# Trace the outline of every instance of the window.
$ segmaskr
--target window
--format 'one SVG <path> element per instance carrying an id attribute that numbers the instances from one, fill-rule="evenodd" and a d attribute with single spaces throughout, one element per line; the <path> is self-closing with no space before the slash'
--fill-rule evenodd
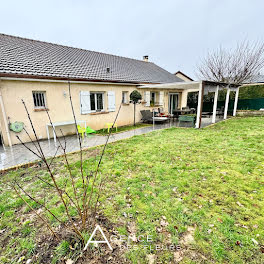
<path id="1" fill-rule="evenodd" d="M 155 104 L 156 100 L 156 93 L 155 92 L 151 92 L 150 96 L 151 94 L 150 99 L 150 104 L 153 105 Z"/>
<path id="2" fill-rule="evenodd" d="M 127 104 L 128 104 L 128 92 L 127 91 L 123 91 L 122 94 L 122 103 Z"/>
<path id="3" fill-rule="evenodd" d="M 45 109 L 46 107 L 46 92 L 42 91 L 33 91 L 33 97 L 34 105 L 35 109 Z"/>
<path id="4" fill-rule="evenodd" d="M 103 93 L 90 93 L 90 101 L 91 111 L 97 111 L 99 112 L 103 110 L 104 108 Z"/>

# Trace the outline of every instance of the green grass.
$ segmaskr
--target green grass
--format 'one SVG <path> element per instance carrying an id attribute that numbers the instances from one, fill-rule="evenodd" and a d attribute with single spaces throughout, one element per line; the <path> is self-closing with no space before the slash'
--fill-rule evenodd
<path id="1" fill-rule="evenodd" d="M 109 145 L 101 167 L 101 176 L 109 176 L 101 198 L 101 211 L 123 236 L 129 234 L 129 225 L 134 224 L 136 235 L 152 235 L 153 244 L 165 245 L 178 244 L 182 247 L 182 263 L 264 263 L 264 256 L 259 247 L 264 244 L 264 204 L 263 200 L 264 186 L 264 117 L 252 117 L 231 119 L 204 129 L 171 128 L 150 133 L 114 143 Z M 32 178 L 36 175 L 48 177 L 44 169 L 29 168 L 11 172 L 1 176 L 0 199 L 0 230 L 4 230 L 0 238 L 0 243 L 4 245 L 0 250 L 0 263 L 16 263 L 21 255 L 33 256 L 39 233 L 48 231 L 32 217 L 32 213 L 4 182 L 16 177 L 34 194 L 43 193 L 43 198 L 51 205 L 57 205 L 58 197 L 43 191 L 44 183 L 38 181 L 32 182 Z M 173 263 L 176 251 L 164 250 L 157 251 L 153 249 L 138 250 L 124 252 L 127 259 L 134 263 L 148 263 L 147 255 L 154 254 L 157 263 Z M 61 257 L 68 254 L 69 244 L 63 240 L 52 253 Z M 60 180 L 63 184 L 65 171 L 61 158 L 56 160 L 56 175 L 61 176 Z M 92 157 L 84 161 L 84 168 L 95 168 L 98 157 Z M 66 219 L 63 207 L 57 206 L 53 212 Z M 72 168 L 79 168 L 80 163 L 76 161 L 76 156 L 71 155 Z M 54 219 L 50 219 L 53 225 L 58 225 Z M 40 207 L 31 202 L 36 209 Z M 73 174 L 78 177 L 77 169 Z M 251 240 L 257 240 L 258 246 Z M 54 264 L 59 259 L 55 257 Z M 147 243 L 143 242 L 135 245 Z"/>
<path id="2" fill-rule="evenodd" d="M 116 133 L 123 132 L 135 129 L 144 127 L 149 126 L 150 126 L 150 124 L 142 123 L 137 123 L 134 127 L 134 125 L 123 126 L 117 127 L 117 131 L 116 128 L 113 128 L 112 130 L 112 134 Z M 108 132 L 106 127 L 105 129 L 98 130 L 97 129 L 96 134 L 104 135 L 108 135 Z"/>

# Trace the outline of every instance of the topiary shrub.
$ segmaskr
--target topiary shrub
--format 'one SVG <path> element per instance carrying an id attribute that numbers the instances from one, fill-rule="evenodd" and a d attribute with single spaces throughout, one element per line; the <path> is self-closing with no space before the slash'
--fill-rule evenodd
<path id="1" fill-rule="evenodd" d="M 137 103 L 138 103 L 138 101 L 142 99 L 142 97 L 140 93 L 136 90 L 134 90 L 130 95 L 130 99 L 134 104 Z"/>
<path id="2" fill-rule="evenodd" d="M 134 106 L 134 127 L 136 123 L 135 121 L 136 105 L 142 98 L 141 94 L 136 90 L 134 90 L 130 95 L 130 100 L 133 102 Z"/>

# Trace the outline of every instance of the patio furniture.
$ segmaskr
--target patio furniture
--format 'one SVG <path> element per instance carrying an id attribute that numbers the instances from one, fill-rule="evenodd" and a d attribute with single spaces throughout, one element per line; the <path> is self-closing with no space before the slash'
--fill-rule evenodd
<path id="1" fill-rule="evenodd" d="M 219 109 L 217 109 L 216 114 L 216 115 L 221 116 L 225 115 L 224 114 L 224 108 L 226 107 L 223 106 Z"/>
<path id="2" fill-rule="evenodd" d="M 142 117 L 141 121 L 142 119 L 143 123 L 152 123 L 153 121 L 153 115 L 150 110 L 142 110 L 140 111 L 141 113 Z"/>
<path id="3" fill-rule="evenodd" d="M 185 106 L 187 107 L 182 107 L 182 110 L 190 110 L 189 106 Z"/>
<path id="4" fill-rule="evenodd" d="M 55 145 L 56 143 L 56 137 L 55 128 L 59 126 L 75 125 L 75 122 L 73 121 L 66 121 L 64 122 L 58 122 L 52 123 L 52 126 L 50 123 L 46 124 L 47 136 L 48 140 L 50 140 L 49 129 L 49 127 L 53 127 L 53 135 Z M 84 124 L 85 126 L 85 130 L 86 128 L 86 121 L 77 120 L 76 122 L 78 126 L 78 124 Z M 77 136 L 78 135 L 78 131 L 76 131 Z"/>
<path id="5" fill-rule="evenodd" d="M 153 112 L 152 112 L 149 110 L 142 110 L 140 111 L 142 115 L 142 121 L 148 123 L 153 123 L 153 121 L 156 122 L 165 122 L 169 120 L 169 118 L 168 117 L 160 116 L 154 116 L 153 118 Z"/>
<path id="6" fill-rule="evenodd" d="M 191 109 L 187 109 L 185 110 L 173 110 L 173 116 L 174 114 L 177 119 L 179 116 L 179 115 L 190 114 L 192 110 Z"/>
<path id="7" fill-rule="evenodd" d="M 209 117 L 214 113 L 211 112 L 202 112 L 202 117 Z"/>
<path id="8" fill-rule="evenodd" d="M 153 122 L 165 122 L 169 120 L 169 118 L 167 117 L 155 117 L 151 119 L 155 121 Z"/>
<path id="9" fill-rule="evenodd" d="M 194 116 L 186 115 L 180 115 L 179 118 L 179 124 L 180 126 L 181 122 L 191 122 L 193 126 L 194 127 L 196 119 L 196 118 L 195 114 Z"/>
<path id="10" fill-rule="evenodd" d="M 189 109 L 191 110 L 191 114 L 195 114 L 196 113 L 196 109 L 194 108 Z"/>
<path id="11" fill-rule="evenodd" d="M 84 138 L 84 133 L 85 135 L 86 129 L 85 128 L 80 126 L 81 125 L 77 125 L 78 133 L 82 135 L 82 138 Z"/>
<path id="12" fill-rule="evenodd" d="M 105 126 L 107 126 L 103 129 L 107 128 L 108 134 L 110 129 L 113 125 L 113 123 L 106 123 Z M 114 126 L 116 129 L 117 132 L 117 125 L 115 122 Z"/>
<path id="13" fill-rule="evenodd" d="M 86 128 L 86 134 L 96 133 L 97 132 L 90 127 L 88 125 Z"/>

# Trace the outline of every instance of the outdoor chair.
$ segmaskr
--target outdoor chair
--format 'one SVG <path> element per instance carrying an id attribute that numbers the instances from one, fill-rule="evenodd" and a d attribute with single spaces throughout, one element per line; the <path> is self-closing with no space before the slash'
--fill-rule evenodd
<path id="1" fill-rule="evenodd" d="M 82 127 L 79 125 L 77 125 L 78 133 L 82 135 L 82 138 L 84 138 L 84 135 L 86 131 L 84 127 Z"/>
<path id="2" fill-rule="evenodd" d="M 97 132 L 90 127 L 88 125 L 86 128 L 86 135 L 93 133 L 95 133 Z"/>
<path id="3" fill-rule="evenodd" d="M 224 108 L 226 107 L 223 106 L 219 109 L 217 109 L 216 115 L 220 116 L 224 115 Z"/>
<path id="4" fill-rule="evenodd" d="M 179 118 L 179 126 L 180 126 L 182 122 L 190 122 L 194 128 L 196 120 L 196 116 L 194 114 L 193 116 L 187 115 L 180 115 Z"/>
<path id="5" fill-rule="evenodd" d="M 141 110 L 140 113 L 141 111 L 142 118 L 141 120 L 145 123 L 152 123 L 153 121 L 153 113 L 149 110 Z"/>
<path id="6" fill-rule="evenodd" d="M 113 123 L 106 123 L 104 128 L 103 129 L 104 131 L 107 127 L 108 134 L 110 130 L 112 127 L 114 127 L 116 128 L 116 133 L 117 131 L 117 127 L 118 129 L 117 123 L 114 124 L 114 126 L 113 125 Z"/>
<path id="7" fill-rule="evenodd" d="M 187 107 L 182 107 L 182 110 L 189 110 L 190 109 L 189 106 L 185 106 Z"/>

